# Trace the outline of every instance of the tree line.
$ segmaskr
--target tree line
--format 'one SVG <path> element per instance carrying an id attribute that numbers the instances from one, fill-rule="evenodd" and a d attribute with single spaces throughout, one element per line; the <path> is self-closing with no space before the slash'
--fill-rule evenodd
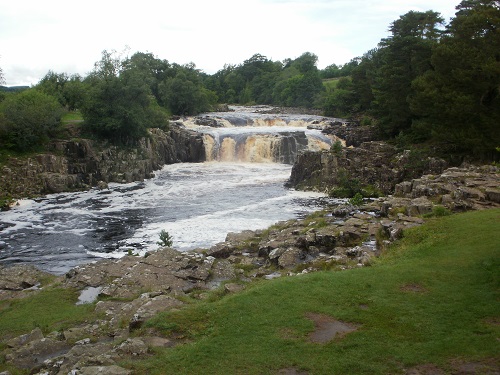
<path id="1" fill-rule="evenodd" d="M 257 53 L 239 65 L 226 65 L 212 76 L 198 70 L 194 64 L 180 65 L 160 59 L 150 53 L 138 53 L 123 59 L 115 53 L 104 51 L 101 59 L 86 77 L 50 72 L 35 86 L 24 92 L 0 96 L 0 143 L 3 148 L 27 150 L 57 133 L 63 111 L 80 110 L 84 120 L 84 130 L 94 135 L 119 143 L 129 143 L 146 135 L 149 127 L 166 127 L 172 115 L 192 115 L 212 110 L 220 103 L 241 104 L 264 104 L 321 109 L 325 115 L 369 119 L 384 137 L 404 146 L 412 144 L 428 144 L 444 153 L 451 153 L 489 159 L 498 157 L 496 149 L 500 144 L 500 1 L 484 0 L 463 0 L 457 7 L 455 16 L 447 25 L 440 14 L 430 10 L 426 12 L 411 11 L 392 22 L 389 28 L 390 34 L 373 49 L 341 66 L 333 64 L 323 69 L 317 69 L 317 56 L 308 51 L 297 58 L 277 62 Z"/>

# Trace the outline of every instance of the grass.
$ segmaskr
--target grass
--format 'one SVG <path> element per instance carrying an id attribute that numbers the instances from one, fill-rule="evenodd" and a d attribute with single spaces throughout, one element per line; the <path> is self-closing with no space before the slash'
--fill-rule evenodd
<path id="1" fill-rule="evenodd" d="M 62 123 L 79 122 L 83 121 L 83 118 L 82 114 L 78 111 L 68 111 L 62 116 L 61 121 Z"/>
<path id="2" fill-rule="evenodd" d="M 460 361 L 481 361 L 499 357 L 500 313 L 499 300 L 500 260 L 500 210 L 489 210 L 432 218 L 423 226 L 406 231 L 404 239 L 392 246 L 370 267 L 338 272 L 327 271 L 292 277 L 249 283 L 244 292 L 228 295 L 217 290 L 209 300 L 193 302 L 185 308 L 161 314 L 149 321 L 144 329 L 145 334 L 154 332 L 183 342 L 174 348 L 154 349 L 156 355 L 125 364 L 139 374 L 275 374 L 282 368 L 293 368 L 313 374 L 398 374 L 413 366 L 432 363 L 449 373 L 452 362 Z M 77 291 L 48 286 L 28 298 L 0 302 L 0 336 L 3 341 L 40 327 L 45 334 L 95 319 L 93 304 L 76 306 Z M 314 324 L 305 316 L 311 312 L 325 314 L 359 326 L 358 330 L 326 344 L 309 343 L 308 334 L 314 330 Z M 0 357 L 0 371 L 9 369 Z"/>
<path id="3" fill-rule="evenodd" d="M 500 265 L 500 210 L 487 210 L 432 219 L 424 226 L 407 231 L 405 237 L 397 246 L 393 246 L 371 267 L 339 272 L 320 272 L 300 276 L 253 283 L 242 293 L 226 296 L 215 302 L 199 302 L 179 311 L 160 315 L 149 323 L 149 329 L 154 328 L 167 335 L 188 340 L 185 344 L 169 349 L 158 349 L 155 356 L 130 364 L 138 374 L 275 374 L 279 369 L 292 367 L 313 374 L 396 374 L 418 364 L 433 363 L 447 371 L 452 361 L 474 361 L 498 357 L 500 330 L 497 323 L 500 312 L 498 302 L 498 285 Z M 310 343 L 306 337 L 314 328 L 312 322 L 305 318 L 307 312 L 322 313 L 359 326 L 357 331 L 324 345 Z"/>
<path id="4" fill-rule="evenodd" d="M 62 330 L 82 322 L 92 317 L 92 312 L 94 308 L 93 304 L 75 305 L 78 298 L 78 292 L 70 289 L 47 287 L 47 289 L 39 292 L 30 297 L 21 299 L 0 301 L 0 337 L 4 340 L 29 332 L 35 328 L 39 327 L 44 334 L 54 331 Z"/>
<path id="5" fill-rule="evenodd" d="M 337 87 L 338 81 L 341 79 L 339 78 L 332 78 L 328 79 L 324 79 L 323 82 L 324 87 L 328 89 L 334 89 Z"/>

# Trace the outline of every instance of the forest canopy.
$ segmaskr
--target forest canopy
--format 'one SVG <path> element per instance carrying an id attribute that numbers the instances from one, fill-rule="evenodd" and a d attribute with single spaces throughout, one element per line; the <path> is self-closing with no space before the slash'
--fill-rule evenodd
<path id="1" fill-rule="evenodd" d="M 115 52 L 103 51 L 101 59 L 86 77 L 50 71 L 37 85 L 23 92 L 0 92 L 0 147 L 7 149 L 26 151 L 54 135 L 62 112 L 79 110 L 83 117 L 84 131 L 117 143 L 131 143 L 147 134 L 147 129 L 153 127 L 168 128 L 168 119 L 174 116 L 193 115 L 215 109 L 218 103 L 241 104 L 265 104 L 281 106 L 315 108 L 330 116 L 367 119 L 376 126 L 382 136 L 401 145 L 429 144 L 445 153 L 451 153 L 485 159 L 497 159 L 500 142 L 500 2 L 489 0 L 463 0 L 456 8 L 456 15 L 447 24 L 439 13 L 431 10 L 424 12 L 410 11 L 388 25 L 390 34 L 371 50 L 343 65 L 332 64 L 321 70 L 317 68 L 317 56 L 307 51 L 297 58 L 273 61 L 260 54 L 255 54 L 239 65 L 226 65 L 212 76 L 198 70 L 194 64 L 181 65 L 141 52 L 123 58 Z M 40 120 L 24 121 L 32 115 Z"/>

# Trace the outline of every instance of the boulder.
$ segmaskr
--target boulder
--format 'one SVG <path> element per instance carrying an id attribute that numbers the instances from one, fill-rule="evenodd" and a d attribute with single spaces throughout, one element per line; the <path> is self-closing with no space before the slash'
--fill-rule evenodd
<path id="1" fill-rule="evenodd" d="M 53 276 L 32 266 L 24 265 L 15 265 L 17 266 L 5 267 L 0 267 L 0 290 L 10 290 L 17 291 L 27 289 L 38 285 L 43 278 L 50 277 Z"/>
<path id="2" fill-rule="evenodd" d="M 16 349 L 20 348 L 20 347 L 28 344 L 33 341 L 37 340 L 41 340 L 45 337 L 39 327 L 34 329 L 30 333 L 19 336 L 10 340 L 6 343 L 9 348 Z"/>
<path id="3" fill-rule="evenodd" d="M 5 359 L 16 367 L 25 368 L 32 368 L 41 364 L 46 360 L 59 356 L 70 349 L 69 345 L 65 341 L 61 341 L 50 338 L 41 338 L 30 341 L 16 350 L 10 352 L 5 355 Z"/>
<path id="4" fill-rule="evenodd" d="M 283 268 L 293 268 L 298 264 L 303 262 L 306 258 L 305 253 L 301 249 L 294 247 L 290 247 L 285 250 L 278 258 L 278 265 Z"/>
<path id="5" fill-rule="evenodd" d="M 224 290 L 229 293 L 236 293 L 241 291 L 245 289 L 245 285 L 233 283 L 228 283 L 224 285 Z"/>
<path id="6" fill-rule="evenodd" d="M 407 215 L 410 216 L 415 216 L 424 215 L 428 213 L 432 212 L 433 203 L 427 198 L 425 197 L 420 197 L 418 198 L 412 199 L 410 204 L 407 208 Z"/>
<path id="7" fill-rule="evenodd" d="M 153 317 L 159 313 L 165 311 L 180 307 L 185 304 L 179 300 L 169 296 L 161 295 L 156 297 L 149 299 L 139 307 L 133 316 L 130 323 L 129 328 L 136 328 L 140 326 L 147 320 Z"/>
<path id="8" fill-rule="evenodd" d="M 500 203 L 500 189 L 488 188 L 486 188 L 485 193 L 488 200 L 493 202 L 496 203 Z"/>

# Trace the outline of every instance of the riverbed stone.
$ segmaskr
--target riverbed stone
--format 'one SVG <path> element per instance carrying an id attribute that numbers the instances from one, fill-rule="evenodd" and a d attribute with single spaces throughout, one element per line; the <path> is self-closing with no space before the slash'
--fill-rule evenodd
<path id="1" fill-rule="evenodd" d="M 300 249 L 296 247 L 289 247 L 279 256 L 278 261 L 278 265 L 283 268 L 293 268 L 298 264 L 303 262 L 306 258 L 305 253 Z"/>
<path id="2" fill-rule="evenodd" d="M 35 266 L 23 265 L 18 265 L 9 267 L 0 266 L 0 290 L 20 291 L 33 287 L 40 283 L 43 278 L 53 278 L 53 276 L 34 267 Z"/>
<path id="3" fill-rule="evenodd" d="M 40 328 L 37 327 L 29 333 L 28 334 L 24 334 L 9 340 L 6 343 L 9 348 L 16 349 L 31 342 L 35 340 L 40 340 L 45 337 L 44 336 Z"/>
<path id="4" fill-rule="evenodd" d="M 43 338 L 39 339 L 33 340 L 22 346 L 16 350 L 8 352 L 5 356 L 6 360 L 15 366 L 21 368 L 32 368 L 39 365 L 48 359 L 59 356 L 69 350 L 70 346 L 64 341 L 60 341 L 49 338 Z"/>
<path id="5" fill-rule="evenodd" d="M 76 370 L 70 375 L 105 375 L 103 374 L 110 375 L 128 375 L 132 374 L 132 371 L 116 365 L 112 365 L 110 366 L 87 366 Z"/>

